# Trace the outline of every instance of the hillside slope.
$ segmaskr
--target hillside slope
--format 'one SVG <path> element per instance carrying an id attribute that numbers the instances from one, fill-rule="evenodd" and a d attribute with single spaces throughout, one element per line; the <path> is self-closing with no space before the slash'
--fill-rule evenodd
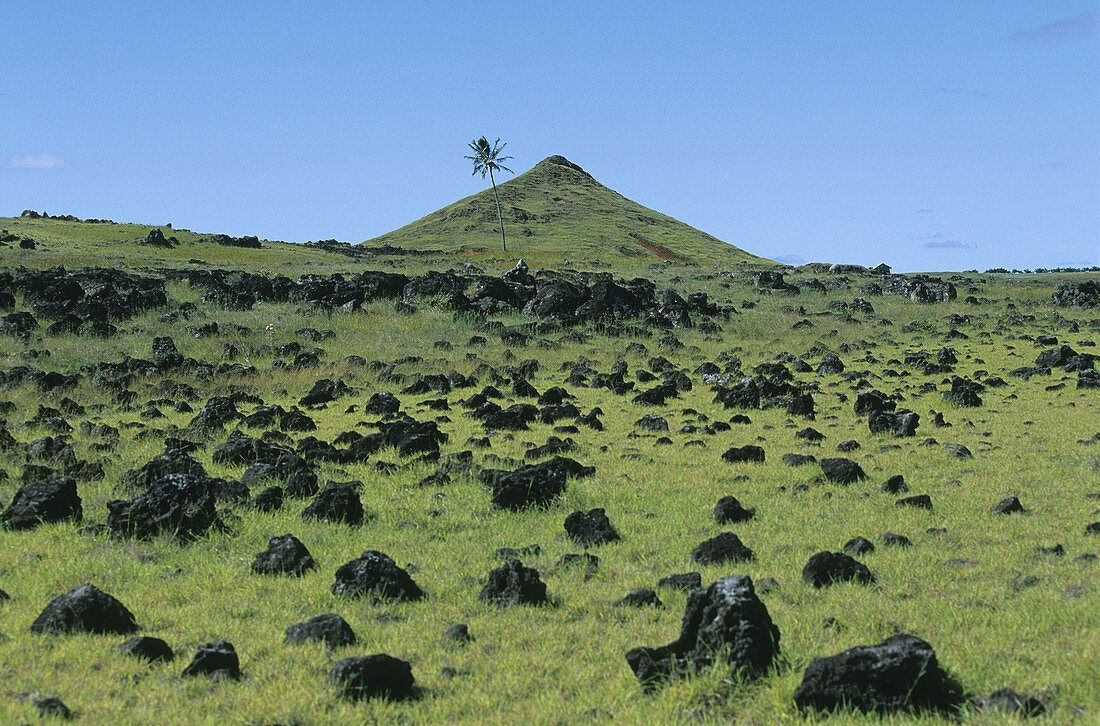
<path id="1" fill-rule="evenodd" d="M 768 262 L 666 215 L 637 204 L 599 183 L 580 167 L 557 155 L 546 158 L 527 172 L 498 185 L 508 244 L 508 253 L 516 256 L 546 254 L 573 257 L 636 257 L 719 264 L 759 264 Z M 501 246 L 498 218 L 491 187 L 389 233 L 365 242 L 370 245 L 386 244 L 411 249 L 435 249 L 453 253 L 486 251 L 499 253 Z"/>

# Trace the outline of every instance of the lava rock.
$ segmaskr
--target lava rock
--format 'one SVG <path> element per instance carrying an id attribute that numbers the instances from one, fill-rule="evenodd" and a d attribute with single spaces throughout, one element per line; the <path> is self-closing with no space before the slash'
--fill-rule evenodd
<path id="1" fill-rule="evenodd" d="M 740 447 L 733 447 L 727 450 L 722 456 L 722 460 L 730 463 L 749 462 L 765 462 L 765 452 L 762 447 L 754 445 L 747 445 Z"/>
<path id="2" fill-rule="evenodd" d="M 983 711 L 998 711 L 1018 717 L 1028 718 L 1041 716 L 1047 712 L 1046 706 L 1040 699 L 1016 692 L 1008 687 L 993 692 L 988 696 L 971 700 L 975 707 Z"/>
<path id="3" fill-rule="evenodd" d="M 613 605 L 619 607 L 652 607 L 659 608 L 664 606 L 656 593 L 651 587 L 644 587 L 633 590 L 625 596 L 613 602 Z"/>
<path id="4" fill-rule="evenodd" d="M 904 479 L 903 475 L 899 474 L 888 478 L 882 485 L 882 491 L 891 494 L 898 494 L 907 492 L 909 489 Z"/>
<path id="5" fill-rule="evenodd" d="M 334 684 L 340 696 L 351 701 L 357 701 L 378 698 L 393 701 L 406 701 L 417 697 L 417 690 L 411 667 L 408 662 L 383 653 L 352 657 L 338 661 L 328 673 L 329 681 Z"/>
<path id="6" fill-rule="evenodd" d="M 576 511 L 566 517 L 564 524 L 564 529 L 571 540 L 577 544 L 586 547 L 594 546 L 620 540 L 620 536 L 610 522 L 603 508 L 596 508 L 588 511 Z"/>
<path id="7" fill-rule="evenodd" d="M 849 540 L 844 544 L 843 549 L 844 553 L 854 556 L 872 553 L 875 549 L 872 542 L 861 536 L 857 536 Z"/>
<path id="8" fill-rule="evenodd" d="M 286 574 L 299 576 L 316 567 L 315 562 L 305 545 L 290 533 L 284 535 L 270 538 L 267 549 L 257 554 L 251 566 L 252 571 L 257 574 Z"/>
<path id="9" fill-rule="evenodd" d="M 501 565 L 490 572 L 486 583 L 479 594 L 478 599 L 502 606 L 508 606 L 524 604 L 541 605 L 549 602 L 545 585 L 541 580 L 536 569 L 523 566 L 519 559 L 509 558 Z"/>
<path id="10" fill-rule="evenodd" d="M 81 521 L 83 512 L 81 499 L 78 494 L 75 479 L 63 476 L 59 476 L 21 486 L 17 491 L 11 503 L 0 515 L 0 527 L 11 530 L 24 530 L 36 528 L 40 524 L 67 520 Z"/>
<path id="11" fill-rule="evenodd" d="M 86 632 L 101 634 L 130 634 L 138 629 L 134 616 L 120 601 L 89 583 L 73 588 L 54 598 L 33 622 L 30 631 L 38 634 Z"/>
<path id="12" fill-rule="evenodd" d="M 746 521 L 755 517 L 755 509 L 745 509 L 735 497 L 729 496 L 720 498 L 713 510 L 713 517 L 716 523 L 720 524 L 735 523 Z"/>
<path id="13" fill-rule="evenodd" d="M 669 678 L 709 667 L 718 659 L 728 662 L 733 673 L 755 678 L 770 669 L 779 653 L 780 631 L 773 623 L 764 603 L 756 595 L 751 578 L 744 576 L 720 578 L 708 587 L 693 590 L 688 596 L 679 639 L 659 648 L 639 647 L 626 652 L 626 660 L 645 691 L 652 690 Z"/>
<path id="14" fill-rule="evenodd" d="M 161 639 L 149 636 L 139 636 L 128 639 L 116 647 L 121 653 L 146 660 L 150 662 L 170 662 L 175 659 L 175 654 L 167 642 Z"/>
<path id="15" fill-rule="evenodd" d="M 860 465 L 849 459 L 839 458 L 826 458 L 821 460 L 820 465 L 825 476 L 830 481 L 845 484 L 863 480 L 867 478 Z"/>
<path id="16" fill-rule="evenodd" d="M 107 528 L 112 535 L 142 539 L 150 539 L 162 533 L 173 534 L 180 542 L 186 542 L 202 534 L 219 522 L 215 507 L 215 500 L 210 488 L 210 479 L 172 473 L 162 479 L 149 489 L 147 493 L 132 500 L 115 500 L 107 502 L 108 512 Z"/>
<path id="17" fill-rule="evenodd" d="M 181 673 L 182 677 L 207 676 L 216 680 L 240 680 L 241 674 L 238 656 L 232 644 L 228 641 L 223 640 L 200 645 L 193 659 Z"/>
<path id="18" fill-rule="evenodd" d="M 993 512 L 1000 514 L 1006 514 L 1021 513 L 1026 511 L 1017 497 L 1012 496 L 1003 500 L 993 507 Z"/>
<path id="19" fill-rule="evenodd" d="M 876 645 L 855 647 L 831 657 L 815 659 L 806 669 L 801 683 L 794 693 L 795 702 L 800 711 L 831 712 L 849 708 L 865 713 L 885 714 L 926 711 L 945 713 L 952 711 L 960 701 L 958 694 L 939 664 L 932 646 L 921 639 L 907 634 L 897 634 Z"/>
<path id="20" fill-rule="evenodd" d="M 802 576 L 803 580 L 817 588 L 827 587 L 839 582 L 854 581 L 861 584 L 870 584 L 875 582 L 875 578 L 867 567 L 846 554 L 824 551 L 814 554 L 803 568 Z"/>
<path id="21" fill-rule="evenodd" d="M 905 506 L 930 510 L 934 508 L 930 496 L 926 494 L 923 494 L 901 499 L 896 502 L 896 506 Z"/>
<path id="22" fill-rule="evenodd" d="M 657 583 L 658 587 L 669 587 L 688 592 L 701 586 L 702 581 L 700 573 L 695 572 L 668 575 L 660 579 Z"/>
<path id="23" fill-rule="evenodd" d="M 376 604 L 387 600 L 402 601 L 418 601 L 424 597 L 425 593 L 412 579 L 408 572 L 397 565 L 390 557 L 379 551 L 368 550 L 359 557 L 341 566 L 335 573 L 335 580 L 331 588 L 333 594 L 354 597 L 368 596 Z"/>
<path id="24" fill-rule="evenodd" d="M 342 523 L 357 527 L 364 522 L 365 512 L 358 493 L 352 484 L 345 482 L 330 482 L 302 512 L 302 518 L 320 519 L 336 523 Z"/>
<path id="25" fill-rule="evenodd" d="M 721 564 L 727 562 L 737 562 L 754 560 L 755 554 L 751 549 L 744 545 L 735 533 L 725 532 L 699 544 L 693 551 L 691 556 L 693 561 L 704 566 Z"/>
<path id="26" fill-rule="evenodd" d="M 354 645 L 357 640 L 355 633 L 347 622 L 340 615 L 331 613 L 316 616 L 305 621 L 294 624 L 285 629 L 284 644 L 296 644 L 310 642 L 323 642 L 330 649 Z"/>

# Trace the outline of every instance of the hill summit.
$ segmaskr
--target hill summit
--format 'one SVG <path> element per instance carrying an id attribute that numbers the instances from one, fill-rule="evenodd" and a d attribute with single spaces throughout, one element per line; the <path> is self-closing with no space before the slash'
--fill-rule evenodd
<path id="1" fill-rule="evenodd" d="M 571 257 L 634 257 L 717 264 L 763 263 L 768 262 L 675 219 L 638 204 L 599 183 L 579 166 L 560 155 L 549 156 L 521 175 L 497 184 L 508 243 L 508 256 L 543 254 Z M 389 245 L 411 249 L 433 249 L 448 252 L 501 252 L 499 226 L 492 188 L 487 188 L 396 230 L 367 241 L 367 245 Z"/>

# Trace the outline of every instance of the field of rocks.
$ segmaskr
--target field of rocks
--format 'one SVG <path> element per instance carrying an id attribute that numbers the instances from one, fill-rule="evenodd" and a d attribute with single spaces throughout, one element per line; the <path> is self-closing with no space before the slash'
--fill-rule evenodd
<path id="1" fill-rule="evenodd" d="M 0 424 L 0 723 L 34 723 L 42 716 L 95 724 L 622 723 L 1001 723 L 1009 717 L 1084 724 L 1100 721 L 1100 385 L 1094 339 L 1100 334 L 1100 275 L 889 275 L 849 265 L 762 268 L 545 260 L 530 265 L 483 255 L 464 260 L 323 252 L 316 265 L 278 268 L 228 237 L 209 259 L 172 259 L 135 266 L 89 258 L 57 267 L 58 250 L 0 249 Z"/>

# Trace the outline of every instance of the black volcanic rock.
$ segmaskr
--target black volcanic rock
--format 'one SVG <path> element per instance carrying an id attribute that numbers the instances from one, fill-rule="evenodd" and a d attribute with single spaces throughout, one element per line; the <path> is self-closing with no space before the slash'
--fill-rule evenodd
<path id="1" fill-rule="evenodd" d="M 794 693 L 795 702 L 800 711 L 834 712 L 850 708 L 865 713 L 888 714 L 902 712 L 937 712 L 945 714 L 953 711 L 962 700 L 939 664 L 934 651 L 928 643 L 912 635 L 897 634 L 874 646 L 859 646 L 830 657 L 816 659 L 807 667 L 801 683 Z"/>
<path id="2" fill-rule="evenodd" d="M 392 701 L 403 701 L 416 698 L 417 690 L 411 667 L 408 662 L 383 653 L 352 657 L 338 661 L 329 672 L 328 679 L 336 688 L 338 694 L 345 699 L 353 701 L 367 700 L 376 698 Z"/>
<path id="3" fill-rule="evenodd" d="M 316 616 L 305 621 L 294 624 L 286 628 L 284 643 L 291 644 L 310 642 L 323 642 L 330 649 L 352 645 L 356 643 L 357 639 L 349 624 L 340 615 L 331 613 Z"/>
<path id="4" fill-rule="evenodd" d="M 33 529 L 40 524 L 67 520 L 80 521 L 83 515 L 82 502 L 78 494 L 75 479 L 63 476 L 58 476 L 24 485 L 17 490 L 11 503 L 0 515 L 0 524 L 4 529 L 15 530 Z"/>
<path id="5" fill-rule="evenodd" d="M 526 604 L 531 605 L 541 605 L 549 602 L 545 585 L 534 568 L 525 567 L 518 559 L 508 558 L 503 564 L 490 572 L 486 583 L 477 599 L 503 606 Z"/>
<path id="6" fill-rule="evenodd" d="M 823 551 L 812 556 L 803 569 L 802 576 L 803 580 L 817 588 L 826 587 L 839 582 L 854 581 L 863 584 L 869 584 L 874 582 L 875 578 L 867 567 L 846 554 Z"/>
<path id="7" fill-rule="evenodd" d="M 755 514 L 755 509 L 745 509 L 735 497 L 729 496 L 720 498 L 713 510 L 713 517 L 716 523 L 721 524 L 742 522 L 751 519 Z"/>
<path id="8" fill-rule="evenodd" d="M 240 680 L 241 674 L 238 656 L 232 644 L 228 641 L 223 640 L 200 645 L 194 657 L 187 667 L 180 674 L 184 677 L 205 676 L 218 680 Z"/>
<path id="9" fill-rule="evenodd" d="M 257 554 L 254 559 L 251 566 L 252 571 L 257 574 L 278 574 L 301 575 L 316 567 L 316 563 L 303 543 L 291 534 L 284 535 L 270 538 L 267 549 Z"/>
<path id="10" fill-rule="evenodd" d="M 571 540 L 577 544 L 586 547 L 594 546 L 620 540 L 620 536 L 612 525 L 603 508 L 596 508 L 588 511 L 576 511 L 568 515 L 564 523 L 564 529 Z"/>
<path id="11" fill-rule="evenodd" d="M 845 458 L 828 458 L 820 460 L 820 465 L 825 476 L 829 481 L 846 484 L 867 479 L 866 475 L 860 465 L 853 461 Z"/>
<path id="12" fill-rule="evenodd" d="M 752 550 L 743 544 L 737 535 L 729 532 L 724 532 L 698 545 L 692 553 L 692 560 L 701 565 L 716 565 L 728 562 L 736 562 L 752 560 L 755 556 Z"/>
<path id="13" fill-rule="evenodd" d="M 161 639 L 148 636 L 136 636 L 125 641 L 117 646 L 118 652 L 135 657 L 141 658 L 150 662 L 169 662 L 175 659 L 175 655 L 168 643 Z"/>
<path id="14" fill-rule="evenodd" d="M 335 580 L 331 588 L 333 594 L 351 597 L 369 597 L 372 602 L 379 603 L 387 600 L 404 601 L 418 601 L 426 595 L 404 569 L 400 568 L 390 557 L 378 551 L 368 550 L 359 557 L 341 566 L 335 573 Z"/>
<path id="15" fill-rule="evenodd" d="M 733 674 L 756 678 L 770 669 L 779 652 L 780 632 L 771 619 L 766 607 L 756 595 L 751 579 L 745 575 L 720 578 L 708 587 L 693 590 L 688 597 L 679 639 L 658 648 L 636 647 L 626 654 L 627 661 L 644 690 L 652 690 L 669 678 L 710 667 L 718 658 L 729 664 Z"/>
<path id="16" fill-rule="evenodd" d="M 89 583 L 73 588 L 54 598 L 44 609 L 31 625 L 30 630 L 35 633 L 61 633 L 88 632 L 98 634 L 130 634 L 138 629 L 134 616 L 120 601 Z"/>

